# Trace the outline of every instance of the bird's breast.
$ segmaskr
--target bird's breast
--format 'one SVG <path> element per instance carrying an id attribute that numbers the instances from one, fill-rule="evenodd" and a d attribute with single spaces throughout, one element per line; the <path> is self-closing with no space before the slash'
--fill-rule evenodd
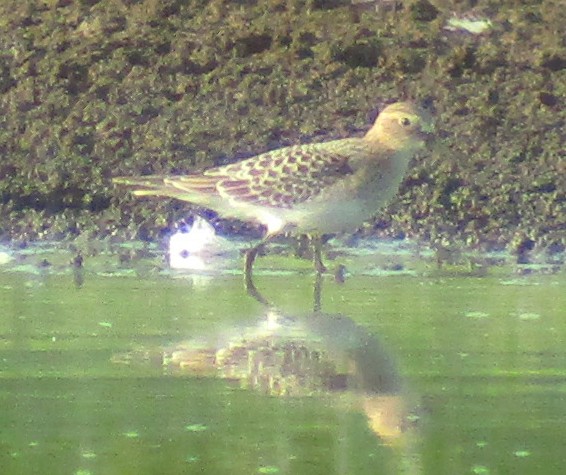
<path id="1" fill-rule="evenodd" d="M 393 157 L 389 160 L 382 160 L 376 163 L 369 162 L 366 166 L 361 167 L 353 174 L 325 190 L 313 199 L 295 206 L 289 213 L 287 223 L 293 223 L 300 232 L 334 233 L 339 232 L 353 232 L 365 221 L 376 215 L 378 211 L 390 202 L 397 192 L 406 170 L 406 163 L 398 157 Z"/>

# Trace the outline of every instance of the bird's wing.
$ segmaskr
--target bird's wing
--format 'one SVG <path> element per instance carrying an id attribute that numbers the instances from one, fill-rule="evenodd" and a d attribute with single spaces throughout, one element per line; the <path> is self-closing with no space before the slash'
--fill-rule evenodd
<path id="1" fill-rule="evenodd" d="M 181 191 L 204 194 L 218 194 L 223 198 L 237 202 L 273 207 L 288 208 L 318 196 L 321 192 L 354 172 L 349 163 L 349 148 L 346 143 L 349 139 L 331 142 L 287 147 L 262 154 L 240 162 L 207 170 L 203 175 L 192 175 L 170 178 L 166 183 L 174 186 Z"/>

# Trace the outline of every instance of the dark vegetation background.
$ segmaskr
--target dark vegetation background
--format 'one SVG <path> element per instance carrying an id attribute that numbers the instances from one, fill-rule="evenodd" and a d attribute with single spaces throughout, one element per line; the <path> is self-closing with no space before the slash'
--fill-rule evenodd
<path id="1" fill-rule="evenodd" d="M 355 6 L 348 0 L 36 0 L 24 1 L 0 1 L 0 240 L 21 242 L 48 239 L 152 239 L 187 212 L 191 205 L 172 201 L 136 200 L 111 184 L 111 176 L 189 172 L 289 144 L 330 139 L 363 133 L 380 104 L 399 98 L 433 99 L 438 112 L 439 142 L 434 152 L 417 161 L 395 202 L 360 231 L 364 235 L 410 236 L 432 242 L 447 241 L 488 248 L 536 246 L 560 253 L 566 243 L 566 154 L 565 150 L 566 44 L 566 11 L 562 0 L 379 1 Z M 443 28 L 451 14 L 471 11 L 491 19 L 494 28 L 481 35 L 450 32 Z"/>

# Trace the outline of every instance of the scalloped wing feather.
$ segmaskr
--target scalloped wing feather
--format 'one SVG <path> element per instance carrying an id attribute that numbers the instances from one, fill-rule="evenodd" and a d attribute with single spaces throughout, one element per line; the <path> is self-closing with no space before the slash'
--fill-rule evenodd
<path id="1" fill-rule="evenodd" d="M 230 200 L 263 206 L 288 208 L 317 196 L 326 188 L 353 172 L 348 163 L 349 157 L 343 153 L 339 153 L 339 147 L 332 147 L 328 143 L 289 147 L 265 153 L 241 162 L 205 171 L 203 178 L 215 183 L 216 190 L 222 197 Z"/>

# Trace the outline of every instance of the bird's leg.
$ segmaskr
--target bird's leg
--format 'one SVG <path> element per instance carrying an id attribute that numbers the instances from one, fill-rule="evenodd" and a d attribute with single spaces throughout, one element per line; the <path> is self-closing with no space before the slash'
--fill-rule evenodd
<path id="1" fill-rule="evenodd" d="M 263 246 L 264 242 L 262 241 L 257 245 L 250 249 L 245 252 L 245 256 L 244 269 L 246 285 L 252 281 L 252 272 L 254 263 L 258 253 Z"/>
<path id="2" fill-rule="evenodd" d="M 264 239 L 259 244 L 253 247 L 245 252 L 244 273 L 245 287 L 248 292 L 250 288 L 255 288 L 253 281 L 253 274 L 252 276 L 253 269 L 253 265 L 258 253 L 264 245 Z"/>
<path id="3" fill-rule="evenodd" d="M 267 235 L 262 241 L 255 246 L 245 252 L 244 273 L 245 288 L 247 293 L 264 305 L 271 305 L 260 293 L 253 282 L 253 265 L 258 254 L 268 240 L 273 236 Z"/>
<path id="4" fill-rule="evenodd" d="M 327 269 L 322 260 L 322 240 L 321 236 L 311 236 L 313 248 L 313 260 L 315 269 L 319 274 L 326 273 Z"/>

